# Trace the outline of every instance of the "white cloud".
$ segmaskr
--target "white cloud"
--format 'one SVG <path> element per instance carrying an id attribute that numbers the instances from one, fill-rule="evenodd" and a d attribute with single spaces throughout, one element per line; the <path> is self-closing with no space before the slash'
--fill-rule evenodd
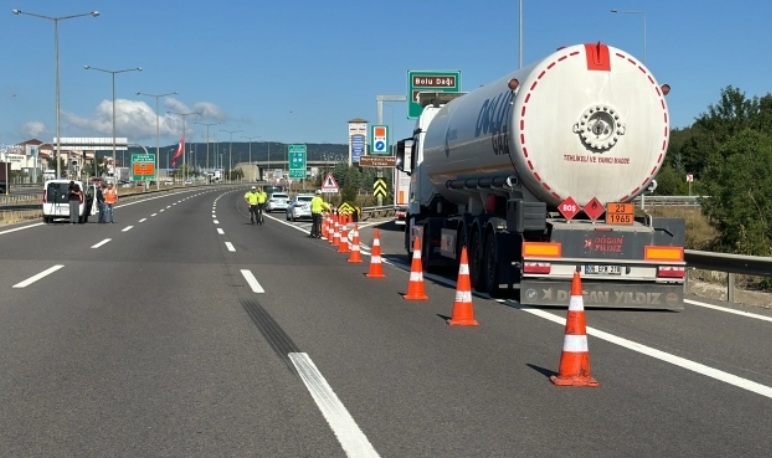
<path id="1" fill-rule="evenodd" d="M 39 121 L 30 121 L 23 125 L 21 129 L 24 134 L 30 137 L 35 138 L 43 135 L 47 130 L 45 124 Z"/>
<path id="2" fill-rule="evenodd" d="M 156 132 L 156 110 L 144 101 L 117 99 L 115 105 L 116 135 L 128 137 L 132 141 L 137 141 L 155 138 Z M 89 134 L 100 134 L 108 137 L 112 135 L 112 102 L 104 99 L 97 107 L 92 115 L 88 117 L 84 117 L 68 112 L 62 112 L 62 117 L 70 126 Z M 186 129 L 188 138 L 194 133 L 193 122 L 203 119 L 212 119 L 218 121 L 227 119 L 227 114 L 217 105 L 207 102 L 197 102 L 192 110 L 183 103 L 173 98 L 167 98 L 164 103 L 168 111 L 184 113 L 195 111 L 201 111 L 201 116 L 189 116 L 186 120 Z M 183 129 L 182 117 L 168 113 L 162 109 L 158 121 L 161 136 L 180 136 Z"/>

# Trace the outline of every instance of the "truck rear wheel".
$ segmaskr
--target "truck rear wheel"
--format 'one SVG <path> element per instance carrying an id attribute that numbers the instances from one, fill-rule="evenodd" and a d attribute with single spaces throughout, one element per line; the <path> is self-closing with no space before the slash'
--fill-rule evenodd
<path id="1" fill-rule="evenodd" d="M 477 292 L 486 292 L 486 286 L 485 277 L 484 252 L 479 230 L 473 230 L 470 241 L 469 252 L 469 264 L 471 285 Z"/>

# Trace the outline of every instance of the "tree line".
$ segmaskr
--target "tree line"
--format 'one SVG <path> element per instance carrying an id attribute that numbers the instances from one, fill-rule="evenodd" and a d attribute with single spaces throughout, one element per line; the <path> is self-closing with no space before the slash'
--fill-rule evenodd
<path id="1" fill-rule="evenodd" d="M 656 195 L 686 195 L 688 188 L 685 176 L 690 173 L 694 177 L 692 195 L 708 196 L 702 200 L 701 211 L 720 234 L 713 249 L 717 251 L 763 256 L 772 256 L 772 94 L 749 97 L 738 88 L 728 86 L 721 91 L 720 100 L 698 116 L 690 127 L 672 130 L 666 161 L 657 177 Z"/>

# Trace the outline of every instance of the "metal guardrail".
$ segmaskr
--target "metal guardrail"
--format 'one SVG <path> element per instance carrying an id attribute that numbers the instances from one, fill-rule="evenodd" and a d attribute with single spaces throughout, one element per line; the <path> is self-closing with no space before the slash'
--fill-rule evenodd
<path id="1" fill-rule="evenodd" d="M 652 196 L 648 195 L 644 197 L 642 196 L 637 197 L 632 201 L 636 204 L 642 204 L 642 207 L 661 207 L 665 206 L 670 207 L 674 206 L 681 207 L 695 207 L 699 208 L 703 199 L 704 199 L 710 196 Z"/>
<path id="2" fill-rule="evenodd" d="M 735 275 L 740 274 L 755 276 L 772 276 L 772 257 L 768 257 L 741 255 L 700 251 L 694 250 L 685 250 L 684 255 L 687 266 L 690 268 L 722 272 L 727 273 L 727 302 L 734 303 Z M 684 285 L 685 291 L 689 290 L 688 274 Z"/>

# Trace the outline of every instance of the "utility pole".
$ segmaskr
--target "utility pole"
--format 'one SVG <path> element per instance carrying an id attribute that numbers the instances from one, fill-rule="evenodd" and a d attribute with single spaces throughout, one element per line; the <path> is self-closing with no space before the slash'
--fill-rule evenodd
<path id="1" fill-rule="evenodd" d="M 228 182 L 232 182 L 232 171 L 233 173 L 232 166 L 232 139 L 233 133 L 242 132 L 242 130 L 223 130 L 221 129 L 222 132 L 225 132 L 230 134 L 229 152 L 229 170 L 228 174 L 229 178 Z"/>
<path id="2" fill-rule="evenodd" d="M 209 148 L 210 144 L 209 139 L 209 127 L 214 125 L 218 125 L 222 124 L 221 122 L 211 123 L 204 123 L 196 122 L 195 124 L 203 125 L 206 126 L 206 163 L 205 174 L 207 174 L 207 178 L 206 182 L 209 184 L 208 172 L 209 168 Z M 216 163 L 216 159 L 214 162 Z"/>

